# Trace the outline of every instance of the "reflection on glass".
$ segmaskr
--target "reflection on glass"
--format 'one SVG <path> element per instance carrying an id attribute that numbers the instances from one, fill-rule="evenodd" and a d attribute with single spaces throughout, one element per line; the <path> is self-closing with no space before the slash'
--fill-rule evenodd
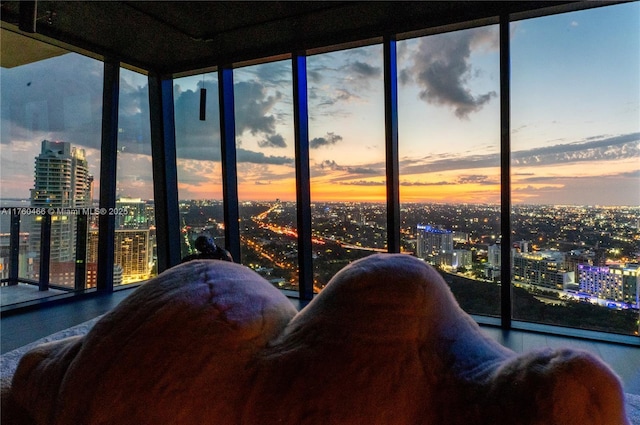
<path id="1" fill-rule="evenodd" d="M 217 245 L 224 247 L 224 216 L 223 205 L 218 90 L 218 81 L 215 73 L 174 79 L 174 102 L 178 188 L 181 234 L 181 257 L 197 253 L 194 243 L 198 236 L 202 235 L 212 237 Z M 207 98 L 205 120 L 200 120 L 200 88 L 205 88 Z"/>
<path id="2" fill-rule="evenodd" d="M 324 287 L 335 273 L 350 262 L 378 251 L 386 252 L 386 183 L 384 114 L 383 53 L 381 44 L 309 56 L 307 62 L 309 108 L 309 123 L 314 279 L 314 288 L 317 292 Z"/>
<path id="3" fill-rule="evenodd" d="M 147 76 L 121 68 L 120 79 L 118 148 L 117 157 L 116 188 L 115 230 L 114 275 L 118 280 L 113 284 L 125 284 L 146 280 L 157 274 L 156 261 L 156 234 L 153 195 L 153 180 L 151 152 L 148 81 Z"/>
<path id="4" fill-rule="evenodd" d="M 520 21 L 512 24 L 512 133 L 511 138 L 513 251 L 514 319 L 572 327 L 638 335 L 638 297 L 640 232 L 638 226 L 640 206 L 640 126 L 638 106 L 640 102 L 640 39 L 628 35 L 637 32 L 640 16 L 640 4 L 631 3 Z M 602 25 L 613 21 L 616 25 Z"/>
<path id="5" fill-rule="evenodd" d="M 30 44 L 42 45 L 43 51 L 51 51 L 53 56 L 34 62 L 12 63 L 10 68 L 3 68 L 0 75 L 2 92 L 1 107 L 2 154 L 0 158 L 0 202 L 2 207 L 16 207 L 15 212 L 20 212 L 18 281 L 7 281 L 11 267 L 9 254 L 10 214 L 6 209 L 0 216 L 0 271 L 3 284 L 2 305 L 89 287 L 86 276 L 76 276 L 76 258 L 82 258 L 86 253 L 76 253 L 76 244 L 86 239 L 82 225 L 77 226 L 81 211 L 94 205 L 94 196 L 99 193 L 99 181 L 102 105 L 103 66 L 101 62 L 73 53 L 67 53 L 60 49 L 52 51 L 44 44 L 31 40 Z M 44 214 L 51 217 L 48 272 L 49 289 L 38 291 L 38 281 L 45 282 L 46 278 L 40 275 L 42 261 L 40 235 Z M 26 39 L 14 34 L 14 38 L 21 42 Z"/>
<path id="6" fill-rule="evenodd" d="M 463 308 L 469 313 L 496 316 L 500 314 L 500 263 L 498 254 L 500 249 L 500 143 L 498 26 L 488 26 L 398 41 L 399 97 L 399 142 L 401 222 L 401 249 L 435 266 L 440 270 Z"/>
<path id="7" fill-rule="evenodd" d="M 241 241 L 241 262 L 255 270 L 277 287 L 284 289 L 298 289 L 297 223 L 296 210 L 295 151 L 293 125 L 292 74 L 290 61 L 280 61 L 241 68 L 234 70 L 234 92 L 236 127 L 238 189 Z"/>

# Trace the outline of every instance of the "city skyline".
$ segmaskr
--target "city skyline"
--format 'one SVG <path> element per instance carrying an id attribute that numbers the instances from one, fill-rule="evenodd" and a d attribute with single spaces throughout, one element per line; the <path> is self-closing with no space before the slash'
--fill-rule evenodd
<path id="1" fill-rule="evenodd" d="M 512 203 L 517 204 L 640 205 L 640 85 L 640 39 L 627 36 L 638 32 L 640 4 L 630 3 L 513 22 L 511 26 L 511 101 Z M 500 203 L 500 155 L 498 27 L 494 25 L 398 41 L 400 190 L 401 202 Z M 336 201 L 383 202 L 385 194 L 382 45 L 374 45 L 308 56 L 310 165 L 312 202 Z M 85 149 L 91 174 L 99 177 L 102 87 L 102 62 L 70 54 L 2 72 L 2 119 L 1 198 L 26 198 L 33 183 L 33 159 L 42 140 L 62 140 Z M 290 60 L 234 69 L 239 200 L 295 200 L 294 150 Z M 176 129 L 180 199 L 221 199 L 216 73 L 175 79 Z M 120 195 L 152 199 L 152 190 L 146 76 L 122 70 L 120 90 L 118 189 Z M 198 89 L 202 86 L 208 89 L 207 121 L 198 121 Z"/>

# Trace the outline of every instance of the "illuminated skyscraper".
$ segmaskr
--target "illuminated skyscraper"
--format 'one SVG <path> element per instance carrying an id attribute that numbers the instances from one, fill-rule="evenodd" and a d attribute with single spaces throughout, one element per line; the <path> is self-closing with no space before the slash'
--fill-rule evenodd
<path id="1" fill-rule="evenodd" d="M 637 265 L 630 265 L 622 266 L 618 265 L 606 266 L 593 266 L 580 264 L 578 268 L 580 292 L 602 299 L 624 302 L 630 306 L 638 307 L 639 303 L 640 273 L 640 267 Z"/>
<path id="2" fill-rule="evenodd" d="M 116 229 L 115 234 L 114 259 L 114 272 L 118 271 L 119 276 L 114 277 L 114 284 L 124 284 L 149 279 L 152 272 L 152 254 L 151 229 Z M 98 237 L 98 232 L 96 228 L 89 231 L 88 252 L 87 262 L 90 264 L 97 263 Z M 90 275 L 88 281 L 89 286 L 94 283 Z"/>
<path id="3" fill-rule="evenodd" d="M 30 207 L 35 208 L 79 208 L 90 207 L 92 202 L 92 187 L 93 177 L 90 175 L 84 149 L 77 148 L 66 142 L 42 140 L 41 152 L 35 159 L 35 171 L 34 186 L 30 194 Z M 76 226 L 75 215 L 54 214 L 52 218 L 51 229 L 50 260 L 53 265 L 51 282 L 64 285 L 73 284 L 73 274 L 75 258 Z M 30 228 L 30 253 L 35 258 L 39 258 L 40 233 L 42 217 L 37 217 L 32 220 Z"/>
<path id="4" fill-rule="evenodd" d="M 417 224 L 417 242 L 416 253 L 419 258 L 423 258 L 432 261 L 432 262 L 442 254 L 447 253 L 451 253 L 453 250 L 453 232 L 449 230 L 438 229 L 429 225 Z"/>

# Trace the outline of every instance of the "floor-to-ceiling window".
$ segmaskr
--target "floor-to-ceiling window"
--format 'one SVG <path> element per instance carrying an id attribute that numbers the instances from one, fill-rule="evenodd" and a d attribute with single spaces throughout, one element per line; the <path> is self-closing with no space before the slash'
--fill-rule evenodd
<path id="1" fill-rule="evenodd" d="M 114 211 L 115 219 L 114 285 L 132 283 L 145 280 L 157 274 L 156 255 L 156 233 L 153 194 L 153 175 L 152 171 L 148 80 L 147 76 L 121 67 L 119 87 L 120 91 L 119 100 L 117 164 L 116 177 L 116 203 Z"/>
<path id="2" fill-rule="evenodd" d="M 500 274 L 500 108 L 499 32 L 497 24 L 446 32 L 398 41 L 397 46 L 398 68 L 399 160 L 401 215 L 401 249 L 435 266 L 440 270 L 463 308 L 470 313 L 496 316 L 500 314 Z"/>
<path id="3" fill-rule="evenodd" d="M 77 255 L 82 263 L 86 258 L 86 225 L 78 224 L 83 211 L 94 207 L 98 199 L 102 113 L 103 62 L 48 45 L 3 29 L 2 36 L 10 44 L 27 49 L 35 55 L 9 55 L 3 57 L 1 79 L 1 114 L 0 197 L 2 206 L 15 209 L 3 209 L 0 218 L 0 253 L 3 285 L 11 284 L 11 288 L 5 287 L 2 292 L 2 305 L 66 292 L 92 286 L 91 275 L 84 275 L 92 266 L 78 268 Z M 11 274 L 10 235 L 11 211 L 20 216 L 18 267 L 19 282 L 6 280 Z M 41 249 L 41 231 L 48 228 L 45 236 L 51 240 L 46 245 L 49 261 Z M 77 252 L 76 246 L 81 246 L 82 252 Z"/>
<path id="4" fill-rule="evenodd" d="M 511 116 L 512 280 L 514 285 L 513 318 L 519 320 L 637 335 L 638 321 L 640 182 L 640 37 L 640 6 L 637 2 L 511 22 Z"/>
<path id="5" fill-rule="evenodd" d="M 234 91 L 236 147 L 241 249 L 241 262 L 253 269 L 277 287 L 285 289 L 298 289 L 298 265 L 294 131 L 293 126 L 292 74 L 291 61 L 285 60 L 243 67 L 234 70 Z"/>
<path id="6" fill-rule="evenodd" d="M 500 154 L 500 56 L 497 24 L 445 30 L 398 40 L 399 148 L 401 220 L 401 250 L 424 259 L 440 268 L 463 307 L 470 313 L 499 316 L 500 285 L 513 285 L 513 319 L 634 335 L 638 331 L 639 225 L 639 39 L 639 6 L 636 2 L 520 20 L 510 23 L 510 117 L 511 159 L 511 235 L 500 235 Z M 387 249 L 385 165 L 384 112 L 382 44 L 308 55 L 307 71 L 311 189 L 312 245 L 315 290 L 320 290 L 339 269 L 356 258 Z M 86 175 L 94 195 L 72 195 L 87 202 L 97 199 L 102 81 L 101 62 L 56 50 L 51 59 L 3 68 L 1 199 L 22 198 L 10 205 L 31 206 L 31 202 L 54 199 L 39 196 L 47 175 L 67 176 L 66 165 L 53 157 L 67 154 L 64 145 L 47 145 L 52 157 L 39 160 L 42 140 L 70 142 L 69 155 L 76 176 Z M 296 227 L 291 65 L 288 60 L 234 68 L 235 140 L 238 198 L 224 201 L 239 204 L 241 260 L 283 288 L 296 286 Z M 224 246 L 223 195 L 217 74 L 207 73 L 173 80 L 182 255 L 193 253 L 195 237 L 205 234 Z M 144 116 L 142 101 L 128 113 L 128 95 L 145 91 L 136 74 L 122 70 L 117 186 L 121 199 L 151 199 L 151 195 L 134 194 L 134 187 L 151 177 L 144 161 L 143 129 L 130 130 L 127 119 Z M 26 279 L 37 277 L 38 235 L 33 231 L 21 234 L 20 275 Z M 74 245 L 62 233 L 75 227 L 59 227 L 74 218 L 61 213 L 52 224 L 51 258 L 59 258 Z M 49 273 L 60 270 L 60 287 L 76 279 L 52 263 Z M 0 224 L 4 251 L 9 222 L 6 215 Z M 201 89 L 207 89 L 205 117 L 200 117 Z M 43 68 L 49 92 L 36 91 Z M 512 265 L 510 276 L 501 276 L 503 261 Z M 508 259 L 502 257 L 508 242 L 511 252 Z M 9 270 L 3 253 L 2 273 Z"/>
<path id="7" fill-rule="evenodd" d="M 200 236 L 212 237 L 216 245 L 225 247 L 220 138 L 220 124 L 218 100 L 218 79 L 216 73 L 206 73 L 193 76 L 174 79 L 174 99 L 178 192 L 180 217 L 181 257 L 197 253 L 194 241 Z M 201 118 L 201 101 L 205 107 Z"/>
<path id="8" fill-rule="evenodd" d="M 307 57 L 307 70 L 309 109 L 309 135 L 311 187 L 311 204 L 313 241 L 314 289 L 320 290 L 337 271 L 353 260 L 387 249 L 384 109 L 383 60 L 382 44 L 367 46 L 314 55 Z"/>

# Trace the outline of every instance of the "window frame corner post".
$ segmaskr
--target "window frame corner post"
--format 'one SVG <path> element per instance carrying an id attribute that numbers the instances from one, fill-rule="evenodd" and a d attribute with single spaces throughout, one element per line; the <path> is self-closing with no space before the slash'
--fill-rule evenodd
<path id="1" fill-rule="evenodd" d="M 116 184 L 118 124 L 120 65 L 119 61 L 107 58 L 104 62 L 104 72 L 103 97 L 101 148 L 99 203 L 101 211 L 108 211 L 115 207 L 116 195 Z M 98 291 L 111 292 L 113 288 L 115 248 L 115 217 L 111 214 L 99 214 L 98 219 L 98 241 L 97 274 L 96 287 Z"/>
<path id="2" fill-rule="evenodd" d="M 401 252 L 400 226 L 399 167 L 398 140 L 398 99 L 396 42 L 395 36 L 384 36 L 383 41 L 385 116 L 385 137 L 386 159 L 387 229 L 387 240 L 388 252 L 397 253 Z"/>
<path id="3" fill-rule="evenodd" d="M 19 211 L 11 209 L 10 225 L 9 262 L 9 276 L 8 285 L 17 285 L 19 277 L 19 261 L 20 239 L 21 215 Z"/>
<path id="4" fill-rule="evenodd" d="M 78 291 L 86 289 L 87 257 L 88 220 L 88 213 L 82 212 L 76 216 L 76 243 L 75 247 L 76 251 L 75 271 L 74 280 L 74 290 Z"/>
<path id="5" fill-rule="evenodd" d="M 225 246 L 236 263 L 241 263 L 241 258 L 238 191 L 237 174 L 236 134 L 235 129 L 235 108 L 234 91 L 233 68 L 229 66 L 223 66 L 218 69 L 218 94 L 220 121 L 220 139 L 223 197 L 223 203 Z"/>
<path id="6" fill-rule="evenodd" d="M 501 328 L 510 330 L 512 322 L 512 302 L 513 290 L 511 280 L 512 267 L 511 254 L 511 182 L 510 178 L 511 170 L 510 155 L 511 149 L 510 130 L 510 14 L 501 14 L 499 20 L 500 66 L 500 115 L 501 137 L 500 143 L 501 195 L 501 290 L 500 294 L 501 304 Z"/>
<path id="7" fill-rule="evenodd" d="M 148 74 L 152 162 L 154 202 L 157 251 L 157 269 L 160 273 L 180 263 L 181 257 L 180 231 L 176 154 L 176 144 L 173 87 L 173 78 L 163 76 L 153 71 Z"/>
<path id="8" fill-rule="evenodd" d="M 307 76 L 306 54 L 301 52 L 292 54 L 293 94 L 295 141 L 296 193 L 297 206 L 298 248 L 299 282 L 299 296 L 301 300 L 312 300 L 314 292 L 313 284 L 312 233 L 311 202 L 310 187 L 309 122 Z"/>

